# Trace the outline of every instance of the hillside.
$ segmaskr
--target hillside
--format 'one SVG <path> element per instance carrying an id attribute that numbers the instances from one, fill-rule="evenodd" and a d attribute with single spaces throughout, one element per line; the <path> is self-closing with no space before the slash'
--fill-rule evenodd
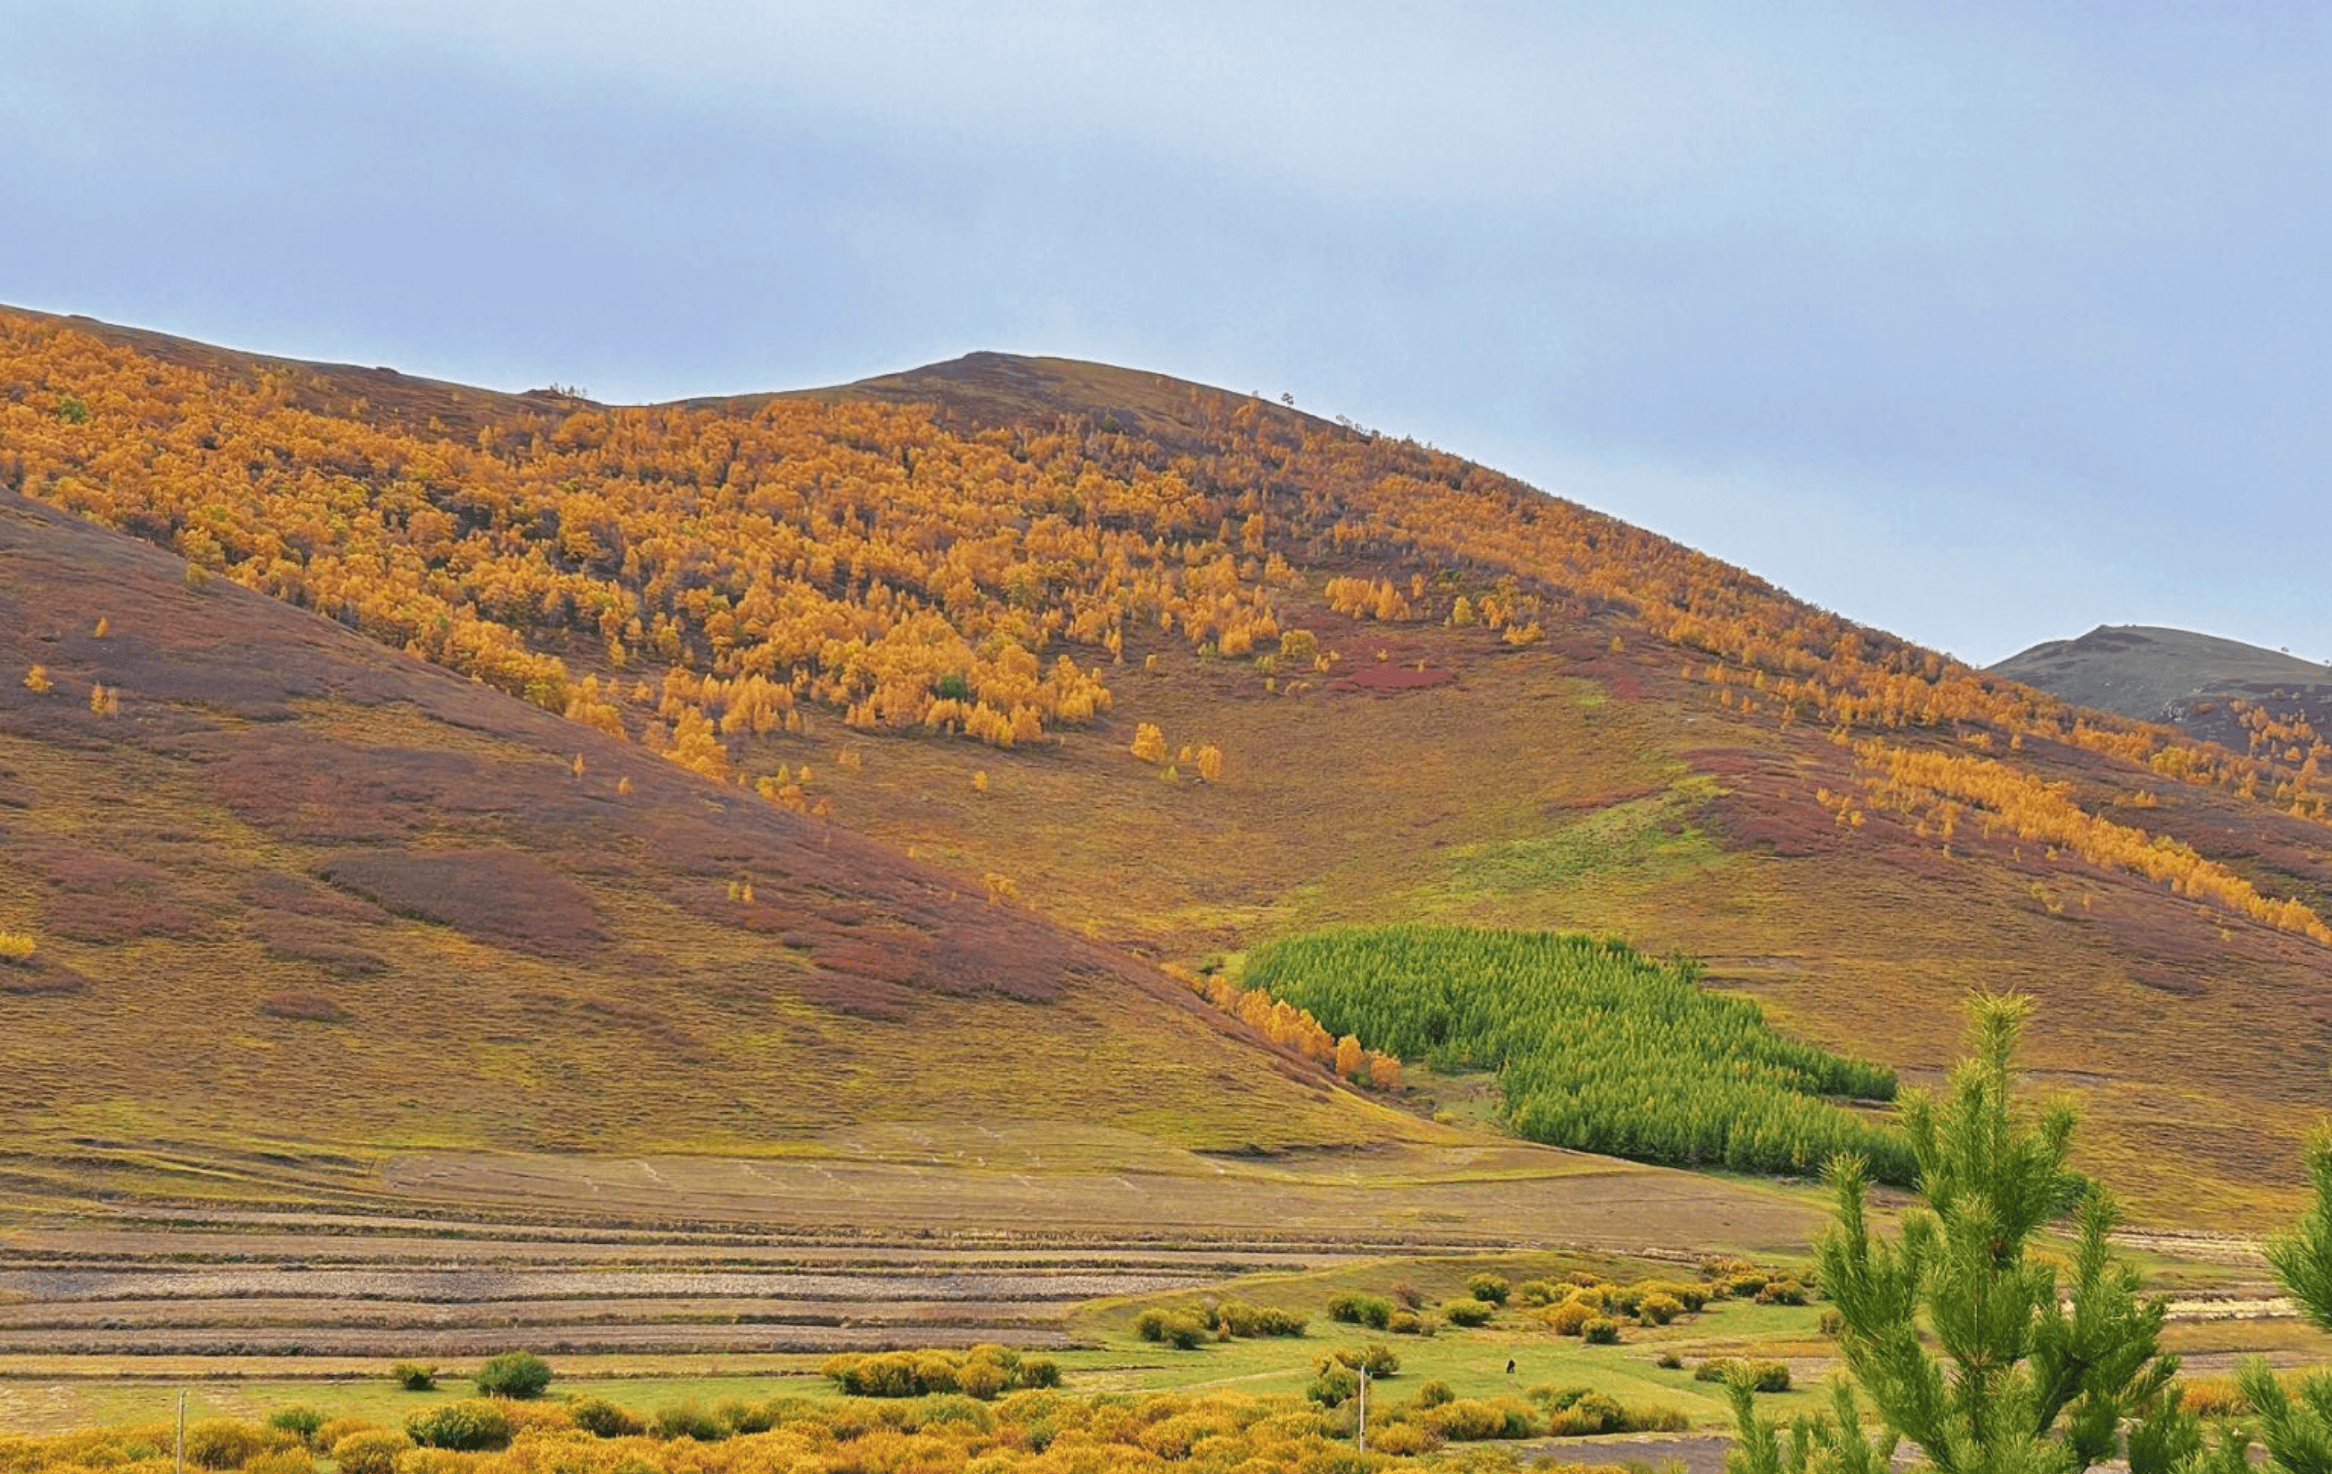
<path id="1" fill-rule="evenodd" d="M 1251 399 L 1115 368 L 989 354 L 833 391 L 633 408 L 449 389 L 387 400 L 375 371 L 149 351 L 135 335 L 93 336 L 58 320 L 0 314 L 0 484 L 166 545 L 214 578 L 270 593 L 535 705 L 548 752 L 606 741 L 586 769 L 725 783 L 722 813 L 865 834 L 1074 931 L 1164 961 L 1235 968 L 1249 946 L 1335 924 L 1405 921 L 1588 930 L 1706 959 L 1710 982 L 1754 995 L 1783 1026 L 1922 1078 L 1951 1056 L 1967 988 L 2020 986 L 2042 997 L 2034 1063 L 2085 1107 L 2087 1160 L 2156 1221 L 2239 1226 L 2282 1215 L 2297 1198 L 2300 1138 L 2332 1102 L 2332 805 L 2311 752 L 2292 744 L 2241 751 L 2064 701 L 1811 608 L 1748 574 L 1443 453 Z M 1356 1139 L 1391 1128 L 1339 1091 L 1264 1130 L 1284 1064 L 1185 1140 Z M 1111 992 L 1093 992 L 1085 1039 L 1155 1057 Z M 979 1089 L 1017 1055 L 1000 1048 L 958 1055 Z M 879 1098 L 871 1056 L 841 1070 L 845 1100 Z M 1010 1080 L 1083 1091 L 1042 1064 L 1013 1065 Z M 724 855 L 709 885 L 758 878 Z M 626 944 L 646 947 L 663 922 L 643 917 Z"/>
<path id="2" fill-rule="evenodd" d="M 0 500 L 0 847 L 0 929 L 38 939 L 32 957 L 0 968 L 0 1026 L 11 1043 L 0 1103 L 17 1180 L 185 1153 L 197 1162 L 398 1149 L 762 1151 L 839 1128 L 891 1121 L 1078 1122 L 1188 1148 L 1241 1149 L 1401 1141 L 1422 1130 L 1264 1047 L 1169 978 L 839 827 L 793 813 L 221 580 L 190 580 L 178 559 L 11 494 Z"/>
<path id="3" fill-rule="evenodd" d="M 2265 751 L 2303 762 L 2332 727 L 2332 667 L 2236 641 L 2182 630 L 2142 626 L 2100 627 L 2075 639 L 2041 643 L 1989 668 L 1992 672 L 2076 702 L 2137 718 L 2174 724 L 2199 738 L 2250 753 Z"/>

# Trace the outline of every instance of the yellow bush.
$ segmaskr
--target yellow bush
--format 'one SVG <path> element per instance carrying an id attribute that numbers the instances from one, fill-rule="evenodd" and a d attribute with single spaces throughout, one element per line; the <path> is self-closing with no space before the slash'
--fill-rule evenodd
<path id="1" fill-rule="evenodd" d="M 1542 1313 L 1542 1318 L 1550 1328 L 1563 1335 L 1579 1335 L 1588 1320 L 1601 1316 L 1601 1306 L 1575 1295 Z"/>
<path id="2" fill-rule="evenodd" d="M 2180 1401 L 2185 1410 L 2200 1417 L 2213 1418 L 2246 1416 L 2253 1410 L 2234 1379 L 2221 1377 L 2200 1379 L 2183 1383 L 2179 1390 Z"/>
<path id="3" fill-rule="evenodd" d="M 1428 1452 L 1439 1446 L 1441 1440 L 1419 1423 L 1403 1422 L 1385 1426 L 1371 1436 L 1372 1451 L 1400 1457 L 1411 1457 Z"/>
<path id="4" fill-rule="evenodd" d="M 0 962 L 21 963 L 30 960 L 38 950 L 37 940 L 29 934 L 22 933 L 0 932 Z"/>

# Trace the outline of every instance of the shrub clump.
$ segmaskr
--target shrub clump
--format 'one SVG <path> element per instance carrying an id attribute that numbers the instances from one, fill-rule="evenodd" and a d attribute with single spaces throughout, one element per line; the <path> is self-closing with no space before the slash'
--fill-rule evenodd
<path id="1" fill-rule="evenodd" d="M 513 1352 L 492 1357 L 473 1376 L 474 1385 L 481 1396 L 526 1400 L 541 1396 L 553 1378 L 552 1368 L 540 1357 L 530 1352 Z"/>
<path id="2" fill-rule="evenodd" d="M 1219 1332 L 1242 1338 L 1299 1337 L 1305 1334 L 1308 1322 L 1291 1311 L 1256 1305 L 1235 1299 L 1224 1299 L 1209 1307 L 1208 1323 Z"/>
<path id="3" fill-rule="evenodd" d="M 1511 1290 L 1510 1284 L 1504 1277 L 1493 1274 L 1485 1273 L 1471 1277 L 1467 1283 L 1468 1292 L 1474 1300 L 1495 1305 L 1507 1304 Z"/>
<path id="4" fill-rule="evenodd" d="M 1807 1304 L 1808 1292 L 1805 1286 L 1794 1278 L 1784 1276 L 1771 1279 L 1755 1294 L 1756 1302 L 1762 1304 L 1775 1304 L 1789 1306 L 1801 1306 Z"/>
<path id="5" fill-rule="evenodd" d="M 394 1474 L 399 1456 L 414 1446 L 409 1438 L 393 1430 L 370 1429 L 347 1434 L 330 1446 L 330 1454 L 343 1474 Z"/>
<path id="6" fill-rule="evenodd" d="M 611 1438 L 638 1435 L 642 1430 L 642 1422 L 627 1410 L 603 1398 L 585 1397 L 570 1403 L 567 1410 L 570 1420 L 575 1427 L 600 1438 Z"/>
<path id="7" fill-rule="evenodd" d="M 1006 1392 L 1059 1387 L 1062 1371 L 1051 1358 L 1029 1357 L 999 1345 L 983 1344 L 962 1352 L 933 1350 L 917 1352 L 851 1353 L 830 1357 L 820 1371 L 847 1395 L 899 1399 L 957 1392 L 983 1401 Z"/>
<path id="8" fill-rule="evenodd" d="M 1456 1399 L 1430 1411 L 1430 1426 L 1444 1439 L 1452 1442 L 1523 1439 L 1533 1436 L 1537 1429 L 1529 1408 L 1513 1400 Z"/>
<path id="9" fill-rule="evenodd" d="M 391 1368 L 390 1377 L 403 1390 L 411 1392 L 423 1392 L 433 1390 L 436 1385 L 437 1368 L 432 1364 L 407 1361 L 397 1363 Z"/>
<path id="10" fill-rule="evenodd" d="M 1400 1357 L 1383 1343 L 1371 1343 L 1361 1349 L 1339 1348 L 1315 1359 L 1315 1379 L 1306 1389 L 1307 1398 L 1325 1407 L 1334 1408 L 1357 1395 L 1361 1371 L 1377 1381 L 1397 1375 Z"/>
<path id="11" fill-rule="evenodd" d="M 1763 1393 L 1776 1393 L 1791 1390 L 1791 1372 L 1785 1364 L 1775 1361 L 1734 1358 L 1709 1358 L 1700 1362 L 1693 1373 L 1695 1381 L 1728 1383 L 1745 1376 L 1754 1390 Z"/>
<path id="12" fill-rule="evenodd" d="M 1452 1302 L 1442 1307 L 1441 1314 L 1452 1325 L 1469 1328 L 1477 1328 L 1487 1324 L 1491 1320 L 1496 1306 L 1487 1300 L 1473 1299 Z"/>
<path id="13" fill-rule="evenodd" d="M 416 1445 L 462 1452 L 497 1449 L 508 1445 L 512 1431 L 509 1417 L 495 1402 L 480 1397 L 448 1403 L 413 1414 L 406 1420 L 405 1431 Z"/>
<path id="14" fill-rule="evenodd" d="M 1340 1323 L 1363 1325 L 1373 1329 L 1386 1330 L 1396 1307 L 1392 1301 L 1383 1297 L 1352 1292 L 1333 1296 L 1328 1303 L 1328 1312 L 1331 1319 Z"/>
<path id="15" fill-rule="evenodd" d="M 1641 1323 L 1647 1325 L 1667 1325 L 1684 1312 L 1684 1305 L 1680 1300 L 1667 1294 L 1657 1292 L 1645 1296 L 1639 1304 L 1637 1313 Z"/>
<path id="16" fill-rule="evenodd" d="M 1620 1338 L 1618 1322 L 1606 1317 L 1598 1316 L 1586 1320 L 1579 1331 L 1585 1343 L 1604 1345 L 1617 1344 Z"/>
<path id="17" fill-rule="evenodd" d="M 1137 1319 L 1135 1327 L 1138 1337 L 1147 1342 L 1169 1345 L 1182 1350 L 1195 1349 L 1215 1336 L 1215 1329 L 1197 1315 L 1190 1312 L 1152 1308 L 1142 1312 Z"/>
<path id="18" fill-rule="evenodd" d="M 327 1421 L 321 1410 L 303 1405 L 280 1408 L 268 1417 L 266 1426 L 272 1430 L 289 1434 L 299 1439 L 303 1445 L 313 1447 L 317 1445 L 317 1435 Z"/>
<path id="19" fill-rule="evenodd" d="M 237 1469 L 262 1451 L 268 1442 L 261 1430 L 250 1424 L 233 1418 L 211 1418 L 197 1421 L 188 1426 L 185 1437 L 186 1456 L 189 1462 L 199 1468 L 214 1470 Z"/>

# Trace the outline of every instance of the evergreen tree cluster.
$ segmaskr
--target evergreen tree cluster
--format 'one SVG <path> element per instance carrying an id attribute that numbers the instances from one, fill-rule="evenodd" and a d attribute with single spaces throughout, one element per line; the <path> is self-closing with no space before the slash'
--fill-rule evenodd
<path id="1" fill-rule="evenodd" d="M 1332 930 L 1266 945 L 1251 956 L 1243 980 L 1313 1014 L 1330 1032 L 1354 1034 L 1369 1047 L 1446 1071 L 1496 1070 L 1509 1126 L 1530 1140 L 1656 1162 L 1790 1173 L 1814 1172 L 1840 1152 L 1859 1155 L 1883 1181 L 1909 1183 L 1912 1159 L 1899 1132 L 1838 1105 L 1831 1097 L 1891 1100 L 1897 1087 L 1892 1071 L 1777 1034 L 1754 1003 L 1702 990 L 1697 962 L 1655 961 L 1620 943 L 1573 934 L 1403 925 Z"/>

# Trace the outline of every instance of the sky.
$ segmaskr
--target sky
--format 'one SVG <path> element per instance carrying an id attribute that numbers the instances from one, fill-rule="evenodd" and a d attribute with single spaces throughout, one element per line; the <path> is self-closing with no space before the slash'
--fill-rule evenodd
<path id="1" fill-rule="evenodd" d="M 305 4 L 0 0 L 0 302 L 101 318 L 282 356 L 357 362 L 511 390 L 560 382 L 614 402 L 836 383 L 986 349 L 1096 359 L 1265 394 L 1454 451 L 1745 566 L 1815 603 L 1982 664 L 2105 623 L 2178 625 L 2332 661 L 2332 8 L 2219 0 L 1980 3 L 1053 3 L 365 0 Z"/>

